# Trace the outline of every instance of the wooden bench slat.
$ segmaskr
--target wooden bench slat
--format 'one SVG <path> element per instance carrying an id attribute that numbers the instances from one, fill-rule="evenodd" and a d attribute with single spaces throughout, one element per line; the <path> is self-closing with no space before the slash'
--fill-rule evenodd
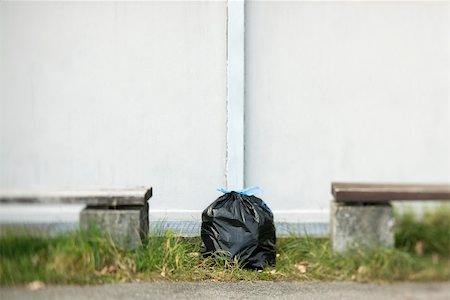
<path id="1" fill-rule="evenodd" d="M 381 184 L 359 183 L 332 183 L 332 193 L 336 202 L 372 203 L 382 203 L 391 201 L 408 200 L 450 200 L 450 185 L 440 184 Z"/>
<path id="2" fill-rule="evenodd" d="M 109 206 L 113 207 L 120 206 L 143 206 L 149 199 L 152 195 L 152 188 L 125 188 L 123 189 L 109 189 L 87 190 L 66 190 L 54 191 L 32 190 L 0 190 L 0 203 L 5 204 L 31 204 L 35 203 L 46 204 L 85 204 L 88 206 Z"/>

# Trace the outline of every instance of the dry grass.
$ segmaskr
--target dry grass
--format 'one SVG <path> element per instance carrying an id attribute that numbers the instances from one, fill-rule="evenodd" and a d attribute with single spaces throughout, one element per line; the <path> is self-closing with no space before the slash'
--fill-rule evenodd
<path id="1" fill-rule="evenodd" d="M 450 280 L 450 210 L 447 206 L 428 213 L 422 222 L 409 214 L 397 217 L 396 249 L 381 248 L 373 250 L 357 249 L 342 255 L 333 255 L 328 239 L 304 238 L 294 237 L 277 240 L 277 266 L 260 271 L 245 270 L 236 260 L 229 261 L 221 255 L 205 258 L 199 254 L 201 243 L 200 238 L 183 238 L 175 236 L 169 232 L 162 236 L 152 236 L 142 246 L 132 251 L 127 251 L 119 248 L 108 238 L 94 231 L 88 232 L 78 232 L 68 235 L 45 239 L 22 235 L 7 235 L 0 238 L 0 284 L 5 285 L 23 284 L 37 280 L 52 284 L 69 283 L 85 284 L 111 282 L 164 280 L 183 280 L 192 281 L 209 280 L 218 281 L 261 280 L 343 280 L 368 281 L 411 281 Z"/>

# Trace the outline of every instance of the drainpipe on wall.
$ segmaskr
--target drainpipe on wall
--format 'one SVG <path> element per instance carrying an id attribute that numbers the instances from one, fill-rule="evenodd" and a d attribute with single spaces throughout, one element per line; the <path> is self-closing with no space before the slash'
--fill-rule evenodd
<path id="1" fill-rule="evenodd" d="M 245 147 L 244 140 L 244 127 L 245 75 L 245 0 L 228 0 L 227 11 L 227 110 L 227 144 L 226 167 L 226 173 L 227 189 L 243 189 L 245 185 L 244 174 L 244 151 Z"/>

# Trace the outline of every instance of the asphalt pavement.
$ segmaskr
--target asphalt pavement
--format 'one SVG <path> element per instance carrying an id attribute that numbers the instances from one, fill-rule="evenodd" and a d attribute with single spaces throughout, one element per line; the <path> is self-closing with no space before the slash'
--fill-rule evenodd
<path id="1" fill-rule="evenodd" d="M 136 283 L 110 284 L 94 286 L 41 286 L 37 285 L 35 290 L 29 287 L 0 288 L 0 295 L 2 300 L 13 299 L 29 299 L 36 300 L 45 299 L 74 300 L 78 299 L 101 300 L 131 299 L 135 300 L 156 299 L 206 299 L 210 300 L 239 299 L 320 299 L 328 300 L 343 299 L 361 299 L 365 300 L 396 299 L 411 300 L 415 299 L 432 300 L 450 300 L 450 282 L 444 283 L 407 283 L 385 284 L 368 284 L 348 282 L 260 282 L 237 282 L 233 283 L 213 282 L 192 283 L 182 282 L 154 282 L 152 283 Z"/>

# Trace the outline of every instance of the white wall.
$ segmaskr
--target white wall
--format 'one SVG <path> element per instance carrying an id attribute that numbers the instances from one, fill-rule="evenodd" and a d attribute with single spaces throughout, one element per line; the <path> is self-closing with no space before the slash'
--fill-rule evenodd
<path id="1" fill-rule="evenodd" d="M 215 188 L 225 186 L 226 120 L 226 2 L 2 2 L 0 18 L 1 67 L 3 90 L 0 99 L 0 188 L 57 187 L 81 188 L 89 187 L 154 186 L 154 194 L 151 203 L 153 209 L 202 209 L 218 196 Z"/>
<path id="2" fill-rule="evenodd" d="M 201 210 L 218 196 L 216 188 L 225 186 L 226 132 L 226 45 L 227 2 L 36 2 L 0 2 L 0 144 L 0 188 L 45 187 L 154 186 L 154 196 L 151 201 L 152 218 L 199 220 Z M 249 1 L 246 10 L 246 185 L 259 185 L 264 189 L 263 198 L 275 212 L 278 221 L 327 222 L 330 197 L 330 182 L 334 180 L 416 182 L 450 182 L 449 25 L 449 2 L 287 2 Z M 52 208 L 59 216 L 64 212 L 59 208 Z"/>
<path id="3" fill-rule="evenodd" d="M 329 205 L 331 181 L 419 182 L 450 182 L 449 35 L 449 2 L 278 2 L 259 1 L 247 3 L 246 38 L 247 105 L 246 110 L 246 173 L 247 185 L 259 184 L 264 188 L 266 200 L 275 211 L 281 211 L 280 218 L 302 221 L 302 212 L 310 210 L 320 220 L 326 219 Z"/>

